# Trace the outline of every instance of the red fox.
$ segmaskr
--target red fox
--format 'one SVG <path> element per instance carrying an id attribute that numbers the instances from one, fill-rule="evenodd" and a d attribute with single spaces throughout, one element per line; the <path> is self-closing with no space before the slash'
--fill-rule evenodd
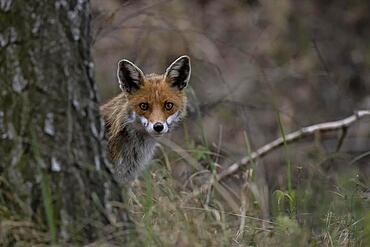
<path id="1" fill-rule="evenodd" d="M 100 107 L 100 110 L 105 122 L 105 132 L 108 142 L 108 147 L 111 158 L 115 166 L 116 175 L 120 181 L 125 182 L 132 180 L 143 170 L 153 155 L 156 147 L 156 138 L 168 133 L 186 114 L 187 99 L 183 89 L 188 85 L 191 73 L 190 57 L 186 56 L 181 56 L 172 63 L 162 75 L 152 74 L 146 75 L 135 65 L 131 62 L 125 59 L 119 61 L 118 64 L 117 74 L 119 85 L 122 91 L 119 95 L 109 101 Z"/>

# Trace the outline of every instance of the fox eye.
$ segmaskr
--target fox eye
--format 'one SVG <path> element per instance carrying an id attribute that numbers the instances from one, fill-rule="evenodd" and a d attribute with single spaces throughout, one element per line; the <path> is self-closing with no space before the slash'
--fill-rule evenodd
<path id="1" fill-rule="evenodd" d="M 147 103 L 140 103 L 139 105 L 140 109 L 144 111 L 148 110 L 149 106 L 149 104 Z"/>
<path id="2" fill-rule="evenodd" d="M 173 108 L 173 103 L 171 102 L 165 102 L 165 109 L 169 111 L 170 110 Z"/>

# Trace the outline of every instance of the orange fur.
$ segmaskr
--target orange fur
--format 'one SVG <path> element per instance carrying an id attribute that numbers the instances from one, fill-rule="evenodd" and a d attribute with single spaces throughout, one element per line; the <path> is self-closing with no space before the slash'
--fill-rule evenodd
<path id="1" fill-rule="evenodd" d="M 184 92 L 180 91 L 175 88 L 170 86 L 169 84 L 162 75 L 150 75 L 144 80 L 143 84 L 140 89 L 136 92 L 132 94 L 127 96 L 128 102 L 130 107 L 139 115 L 143 116 L 153 123 L 160 121 L 165 121 L 169 116 L 173 114 L 177 111 L 184 108 L 186 104 L 186 98 Z M 146 111 L 140 110 L 139 103 L 147 102 L 149 105 L 149 109 Z M 165 102 L 171 102 L 174 104 L 173 108 L 169 111 L 164 109 Z"/>

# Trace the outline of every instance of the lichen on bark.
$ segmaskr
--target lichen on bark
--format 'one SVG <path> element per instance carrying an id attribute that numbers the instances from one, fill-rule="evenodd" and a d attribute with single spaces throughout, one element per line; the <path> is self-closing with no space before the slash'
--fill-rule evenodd
<path id="1" fill-rule="evenodd" d="M 90 52 L 90 10 L 89 1 L 12 1 L 0 0 L 0 169 L 1 175 L 0 204 L 7 209 L 0 212 L 0 218 L 13 220 L 23 218 L 40 223 L 40 229 L 50 233 L 50 241 L 59 242 L 88 242 L 103 236 L 106 225 L 126 220 L 125 212 L 117 208 L 112 208 L 111 200 L 122 201 L 121 190 L 113 178 L 110 165 L 105 156 L 103 126 L 98 109 L 98 101 L 93 74 L 93 65 Z"/>

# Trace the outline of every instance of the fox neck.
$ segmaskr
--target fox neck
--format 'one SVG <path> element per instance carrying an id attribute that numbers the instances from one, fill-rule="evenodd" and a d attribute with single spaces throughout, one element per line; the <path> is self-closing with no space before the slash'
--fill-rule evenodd
<path id="1" fill-rule="evenodd" d="M 130 118 L 130 114 L 128 110 L 128 103 L 124 94 L 121 93 L 100 108 L 102 114 L 105 121 L 106 132 L 106 136 L 108 140 L 108 147 L 112 161 L 115 163 L 115 173 L 119 180 L 120 181 L 129 181 L 136 177 L 137 174 L 144 169 L 148 162 L 152 157 L 154 153 L 156 145 L 156 141 L 146 132 L 133 127 Z"/>
<path id="2" fill-rule="evenodd" d="M 115 164 L 115 168 L 116 174 L 120 181 L 127 181 L 131 180 L 136 177 L 136 175 L 146 167 L 150 159 L 153 157 L 156 145 L 156 140 L 145 132 L 131 127 L 129 122 L 121 131 L 120 135 L 113 137 L 109 142 L 109 149 L 111 150 L 112 158 Z"/>

